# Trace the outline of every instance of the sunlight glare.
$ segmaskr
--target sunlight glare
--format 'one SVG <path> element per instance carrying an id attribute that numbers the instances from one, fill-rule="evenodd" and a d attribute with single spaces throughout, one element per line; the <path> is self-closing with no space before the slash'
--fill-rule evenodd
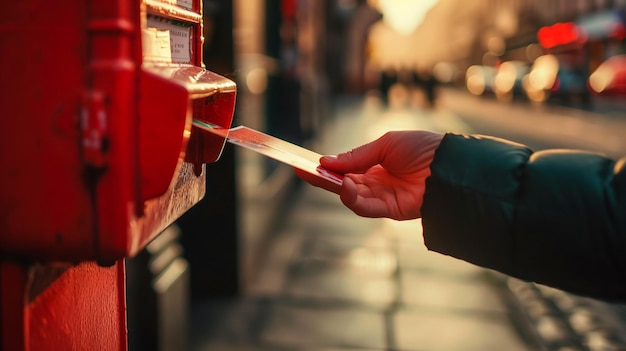
<path id="1" fill-rule="evenodd" d="M 383 15 L 383 21 L 389 26 L 401 34 L 408 35 L 415 31 L 417 27 L 421 24 L 427 13 L 437 2 L 437 0 L 379 0 L 379 6 Z"/>

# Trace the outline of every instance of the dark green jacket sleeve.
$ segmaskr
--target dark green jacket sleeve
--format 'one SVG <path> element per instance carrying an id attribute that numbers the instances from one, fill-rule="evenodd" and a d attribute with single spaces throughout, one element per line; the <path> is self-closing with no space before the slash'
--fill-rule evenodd
<path id="1" fill-rule="evenodd" d="M 449 255 L 526 280 L 538 282 L 579 294 L 612 301 L 626 301 L 626 159 L 615 161 L 597 154 L 579 151 L 553 150 L 534 153 L 525 146 L 490 137 L 447 134 L 436 152 L 431 168 L 432 174 L 427 180 L 422 212 L 425 243 L 429 249 Z"/>

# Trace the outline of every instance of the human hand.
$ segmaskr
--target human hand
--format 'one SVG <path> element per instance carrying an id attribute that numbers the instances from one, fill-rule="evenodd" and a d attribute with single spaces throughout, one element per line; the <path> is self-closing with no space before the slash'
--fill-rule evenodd
<path id="1" fill-rule="evenodd" d="M 348 152 L 333 156 L 323 156 L 320 160 L 320 166 L 345 175 L 341 188 L 329 189 L 339 194 L 342 202 L 356 214 L 365 217 L 385 217 L 398 220 L 403 220 L 420 218 L 425 188 L 425 180 L 430 174 L 430 167 L 435 151 L 443 138 L 443 134 L 426 131 L 396 131 L 387 133 L 378 139 Z M 304 179 L 317 186 L 323 186 L 308 179 Z"/>

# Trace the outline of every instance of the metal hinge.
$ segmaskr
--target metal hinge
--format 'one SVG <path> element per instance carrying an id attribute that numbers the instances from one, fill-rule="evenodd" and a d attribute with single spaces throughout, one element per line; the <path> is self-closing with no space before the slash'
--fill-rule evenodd
<path id="1" fill-rule="evenodd" d="M 109 146 L 107 116 L 105 108 L 105 98 L 103 93 L 97 92 L 89 92 L 84 95 L 80 119 L 81 139 L 83 158 L 86 165 L 93 168 L 100 169 L 106 167 L 107 163 L 107 154 Z"/>

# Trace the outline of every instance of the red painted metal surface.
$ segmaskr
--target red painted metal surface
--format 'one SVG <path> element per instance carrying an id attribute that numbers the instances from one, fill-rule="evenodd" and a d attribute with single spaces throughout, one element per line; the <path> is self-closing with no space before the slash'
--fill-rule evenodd
<path id="1" fill-rule="evenodd" d="M 132 256 L 157 234 L 203 197 L 206 190 L 203 163 L 217 161 L 225 141 L 191 129 L 191 119 L 196 118 L 228 127 L 232 121 L 236 92 L 234 82 L 201 68 L 201 23 L 200 2 L 196 0 L 190 11 L 164 2 L 116 0 L 82 1 L 74 0 L 61 6 L 54 2 L 37 0 L 4 1 L 0 6 L 0 46 L 13 54 L 0 55 L 0 75 L 7 87 L 0 96 L 0 161 L 3 167 L 0 180 L 0 254 L 11 257 L 70 261 L 93 260 L 110 264 L 123 257 Z M 142 54 L 142 33 L 147 15 L 171 17 L 190 26 L 192 54 L 188 63 L 146 62 Z"/>
<path id="2" fill-rule="evenodd" d="M 52 265 L 23 265 L 3 260 L 0 264 L 0 280 L 2 291 L 0 298 L 2 317 L 0 324 L 1 345 L 3 350 L 19 351 L 98 350 L 127 351 L 124 262 L 120 261 L 111 267 L 105 268 L 89 262 L 73 265 L 58 264 Z"/>
<path id="3" fill-rule="evenodd" d="M 230 127 L 234 110 L 236 91 L 234 82 L 202 68 L 202 17 L 200 0 L 187 1 L 159 0 L 69 0 L 60 4 L 54 1 L 24 0 L 0 2 L 0 75 L 3 85 L 0 101 L 0 164 L 0 288 L 0 345 L 2 350 L 88 350 L 127 351 L 126 319 L 123 257 L 133 256 L 159 233 L 203 197 L 206 191 L 204 163 L 217 161 L 226 140 L 191 129 L 192 118 Z M 167 29 L 146 26 L 150 18 L 165 23 L 189 40 L 181 45 L 189 50 L 184 62 L 155 60 L 160 51 L 145 53 L 153 37 L 144 37 L 145 32 L 169 35 L 166 50 L 174 36 Z"/>
<path id="4" fill-rule="evenodd" d="M 25 350 L 28 341 L 27 330 L 27 319 L 24 310 L 24 306 L 26 299 L 26 289 L 28 281 L 28 276 L 24 270 L 18 265 L 13 263 L 0 261 L 0 350 L 14 350 L 18 351 Z"/>

